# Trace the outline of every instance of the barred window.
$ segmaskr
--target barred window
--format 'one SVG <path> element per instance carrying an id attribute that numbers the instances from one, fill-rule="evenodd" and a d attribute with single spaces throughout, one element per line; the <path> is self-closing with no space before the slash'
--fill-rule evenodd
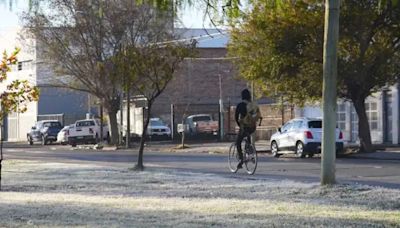
<path id="1" fill-rule="evenodd" d="M 346 128 L 346 108 L 345 103 L 339 103 L 337 106 L 337 126 L 340 128 L 338 129 L 345 130 Z"/>
<path id="2" fill-rule="evenodd" d="M 370 126 L 370 129 L 373 130 L 378 130 L 378 107 L 377 102 L 368 102 L 365 104 L 366 112 Z"/>

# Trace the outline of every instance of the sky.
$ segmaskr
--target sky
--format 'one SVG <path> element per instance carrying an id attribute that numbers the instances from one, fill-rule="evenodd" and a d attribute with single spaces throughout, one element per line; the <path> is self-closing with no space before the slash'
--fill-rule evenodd
<path id="1" fill-rule="evenodd" d="M 0 4 L 0 28 L 11 27 L 15 27 L 19 25 L 18 15 L 25 10 L 27 10 L 28 6 L 27 1 L 17 1 L 17 3 L 14 7 L 12 13 L 8 8 L 7 4 Z M 181 20 L 184 26 L 190 28 L 203 28 L 203 14 L 199 10 L 193 9 L 187 9 L 183 12 L 181 16 Z M 206 27 L 211 27 L 208 22 L 205 22 L 204 25 Z"/>

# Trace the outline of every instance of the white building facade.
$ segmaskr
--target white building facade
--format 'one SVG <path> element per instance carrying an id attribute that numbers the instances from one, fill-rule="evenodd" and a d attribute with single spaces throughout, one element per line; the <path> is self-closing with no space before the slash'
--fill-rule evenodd
<path id="1" fill-rule="evenodd" d="M 56 88 L 48 86 L 50 80 L 56 76 L 50 66 L 39 56 L 40 50 L 34 39 L 20 38 L 23 31 L 19 28 L 9 28 L 0 30 L 0 51 L 10 53 L 17 47 L 21 49 L 17 56 L 18 60 L 18 64 L 11 66 L 11 72 L 9 72 L 7 81 L 0 83 L 0 91 L 4 91 L 7 85 L 12 81 L 16 79 L 21 80 L 28 80 L 34 86 L 39 87 L 40 91 L 39 102 L 29 102 L 26 113 L 10 113 L 3 121 L 3 138 L 7 141 L 25 141 L 27 138 L 27 134 L 39 119 L 39 116 L 54 115 L 62 115 L 64 124 L 69 124 L 75 122 L 75 120 L 85 118 L 85 115 L 88 110 L 87 94 L 82 92 L 78 92 L 63 88 Z"/>

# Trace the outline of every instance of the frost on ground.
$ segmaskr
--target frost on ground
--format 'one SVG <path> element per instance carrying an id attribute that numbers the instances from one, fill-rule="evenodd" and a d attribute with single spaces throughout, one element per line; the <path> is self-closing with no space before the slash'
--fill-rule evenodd
<path id="1" fill-rule="evenodd" d="M 240 179 L 235 175 L 224 177 L 216 175 L 183 172 L 156 168 L 150 168 L 143 172 L 136 172 L 123 168 L 114 168 L 91 165 L 28 162 L 24 161 L 6 161 L 3 167 L 3 183 L 0 195 L 0 227 L 63 227 L 67 226 L 98 227 L 216 227 L 384 227 L 400 227 L 400 190 L 387 189 L 358 185 L 341 185 L 333 187 L 320 187 L 318 183 L 308 184 L 298 182 L 249 179 Z"/>

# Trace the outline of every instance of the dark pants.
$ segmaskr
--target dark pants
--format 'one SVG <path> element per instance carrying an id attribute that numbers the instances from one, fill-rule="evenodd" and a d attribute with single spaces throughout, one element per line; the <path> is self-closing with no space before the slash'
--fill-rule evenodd
<path id="1" fill-rule="evenodd" d="M 241 145 L 244 138 L 247 137 L 247 139 L 250 143 L 251 137 L 251 135 L 255 130 L 251 128 L 240 128 L 239 132 L 237 136 L 236 142 L 237 150 L 240 160 L 243 160 L 243 156 L 242 147 Z"/>

